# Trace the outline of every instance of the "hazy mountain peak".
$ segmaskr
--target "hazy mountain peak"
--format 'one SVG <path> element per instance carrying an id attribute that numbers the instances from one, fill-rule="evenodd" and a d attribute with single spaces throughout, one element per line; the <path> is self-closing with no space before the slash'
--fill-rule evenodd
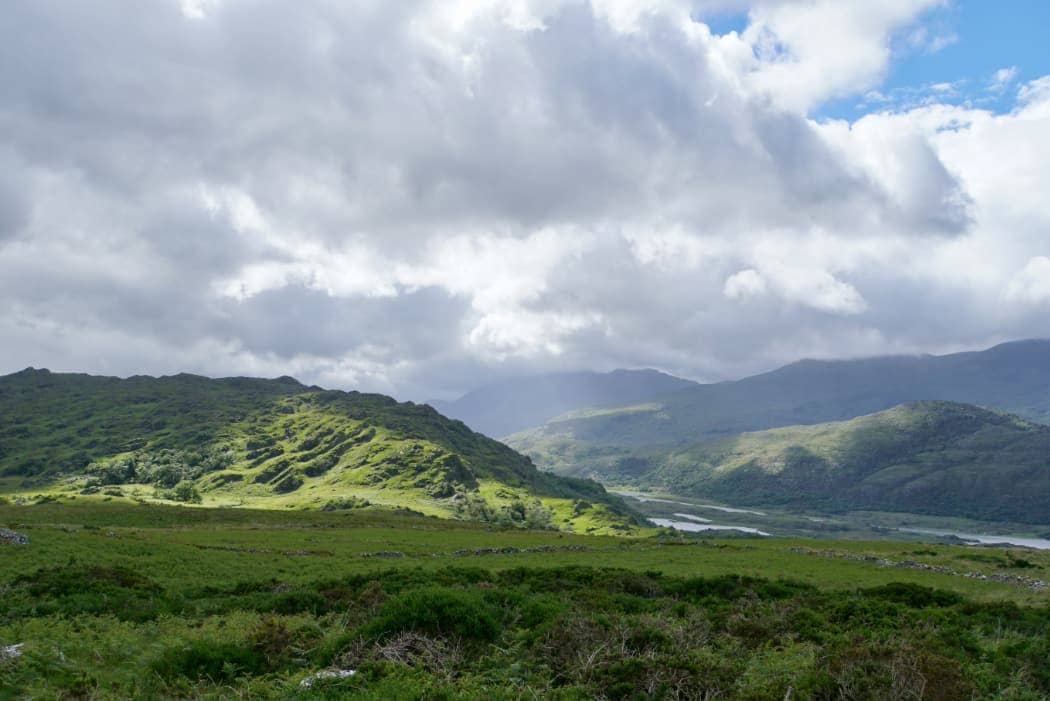
<path id="1" fill-rule="evenodd" d="M 573 410 L 591 407 L 609 406 L 646 401 L 690 387 L 698 386 L 694 382 L 673 376 L 651 368 L 643 369 L 618 369 L 610 372 L 574 371 L 543 374 L 506 379 L 474 390 L 453 401 L 434 400 L 429 403 L 447 416 L 459 419 L 476 430 L 491 436 L 504 436 L 542 423 L 552 418 Z"/>

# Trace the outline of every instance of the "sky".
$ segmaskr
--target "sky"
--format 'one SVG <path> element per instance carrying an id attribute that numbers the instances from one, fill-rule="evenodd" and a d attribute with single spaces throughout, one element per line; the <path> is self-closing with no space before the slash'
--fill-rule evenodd
<path id="1" fill-rule="evenodd" d="M 143 0 L 139 2 L 7 0 L 0 34 L 0 374 L 30 366 L 98 374 L 292 375 L 309 384 L 388 393 L 403 399 L 448 398 L 506 376 L 563 370 L 651 367 L 704 382 L 741 377 L 805 357 L 838 358 L 978 349 L 1012 339 L 1050 336 L 1050 50 L 1041 36 L 1050 22 L 1050 2 L 961 0 L 400 0 Z"/>

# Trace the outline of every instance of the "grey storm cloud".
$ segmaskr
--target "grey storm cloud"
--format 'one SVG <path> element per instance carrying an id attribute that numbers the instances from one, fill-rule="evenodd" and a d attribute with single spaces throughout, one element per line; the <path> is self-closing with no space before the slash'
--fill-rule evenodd
<path id="1" fill-rule="evenodd" d="M 30 365 L 121 374 L 188 370 L 212 374 L 293 374 L 308 382 L 388 391 L 417 398 L 452 394 L 501 375 L 550 369 L 654 366 L 703 380 L 730 377 L 803 356 L 967 348 L 1010 335 L 1048 335 L 1045 288 L 1029 281 L 1048 251 L 1040 231 L 1001 229 L 1031 202 L 1010 203 L 976 181 L 988 159 L 990 133 L 1006 137 L 1021 123 L 1046 118 L 1050 97 L 1028 84 L 1025 103 L 1007 116 L 945 107 L 869 116 L 851 123 L 815 120 L 809 107 L 822 96 L 865 91 L 883 66 L 845 56 L 823 66 L 806 63 L 822 53 L 778 24 L 787 13 L 820 11 L 812 3 L 577 0 L 397 3 L 253 0 L 155 0 L 132 3 L 12 0 L 0 25 L 0 275 L 2 372 Z M 878 54 L 897 29 L 919 20 L 928 0 L 894 0 L 856 42 L 859 58 Z M 728 8 L 751 11 L 748 31 L 717 36 L 704 23 L 705 11 Z M 821 75 L 827 86 L 777 79 L 793 60 L 799 75 Z M 780 30 L 785 53 L 767 61 L 759 45 Z M 964 275 L 967 264 L 982 265 L 981 275 Z"/>
<path id="2" fill-rule="evenodd" d="M 19 182 L 15 174 L 7 172 L 0 174 L 0 240 L 12 238 L 21 231 L 28 222 L 30 214 L 30 202 Z"/>

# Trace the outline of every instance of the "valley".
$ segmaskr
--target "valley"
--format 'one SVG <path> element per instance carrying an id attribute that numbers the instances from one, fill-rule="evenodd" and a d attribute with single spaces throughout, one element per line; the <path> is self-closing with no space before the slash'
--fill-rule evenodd
<path id="1" fill-rule="evenodd" d="M 992 698 L 1036 700 L 1050 697 L 1045 661 L 1050 654 L 1050 432 L 1035 401 L 1018 413 L 945 399 L 922 399 L 876 408 L 891 396 L 855 404 L 848 381 L 825 391 L 819 411 L 757 399 L 750 423 L 737 424 L 732 412 L 675 415 L 706 387 L 651 372 L 576 375 L 588 391 L 575 401 L 553 380 L 504 401 L 530 418 L 577 401 L 633 401 L 582 407 L 500 442 L 423 404 L 304 385 L 291 378 L 97 377 L 29 369 L 0 379 L 0 698 L 371 699 L 777 699 Z M 495 394 L 480 392 L 464 405 L 481 412 Z M 1022 384 L 1039 387 L 1038 362 Z M 492 415 L 492 426 L 506 426 L 511 413 Z"/>
<path id="2" fill-rule="evenodd" d="M 911 512 L 938 516 L 1050 524 L 1050 428 L 1007 414 L 951 402 L 916 402 L 847 421 L 770 429 L 696 443 L 633 448 L 597 448 L 578 441 L 510 441 L 537 463 L 562 474 L 584 476 L 611 484 L 710 498 L 744 506 L 775 506 L 838 512 L 862 510 Z"/>
<path id="3" fill-rule="evenodd" d="M 612 487 L 610 491 L 621 496 L 658 526 L 715 537 L 735 535 L 732 531 L 777 537 L 831 538 L 853 540 L 886 539 L 919 542 L 940 542 L 960 544 L 1006 545 L 1043 550 L 1050 549 L 1050 526 L 933 516 L 902 512 L 852 511 L 831 513 L 788 510 L 778 507 L 763 507 L 762 511 L 712 503 L 708 500 L 670 494 L 646 493 Z"/>
<path id="4" fill-rule="evenodd" d="M 131 0 L 15 0 L 3 4 L 0 51 L 0 701 L 1050 701 L 1050 3 L 961 0 Z"/>

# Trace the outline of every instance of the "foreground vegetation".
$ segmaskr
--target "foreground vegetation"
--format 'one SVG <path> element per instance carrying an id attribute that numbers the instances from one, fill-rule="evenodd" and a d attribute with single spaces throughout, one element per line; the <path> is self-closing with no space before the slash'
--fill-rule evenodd
<path id="1" fill-rule="evenodd" d="M 881 699 L 1050 698 L 1050 608 L 1046 591 L 1023 583 L 1050 573 L 1050 553 L 909 543 L 761 539 L 691 540 L 676 536 L 621 538 L 502 528 L 371 510 L 317 512 L 91 504 L 0 505 L 0 524 L 30 536 L 28 545 L 1 546 L 0 648 L 21 643 L 20 654 L 0 659 L 0 698 L 560 698 Z M 1005 576 L 999 582 L 884 564 L 891 559 Z"/>

